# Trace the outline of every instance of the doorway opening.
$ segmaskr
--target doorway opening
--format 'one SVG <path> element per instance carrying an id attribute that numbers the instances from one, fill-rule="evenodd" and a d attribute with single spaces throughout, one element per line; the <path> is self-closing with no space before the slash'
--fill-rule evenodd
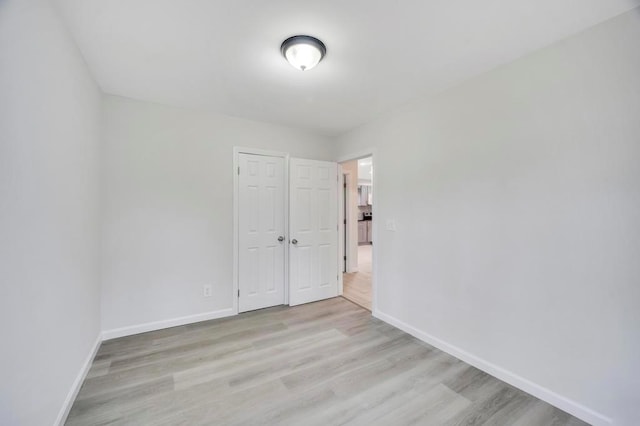
<path id="1" fill-rule="evenodd" d="M 373 206 L 374 200 L 373 171 L 372 156 L 366 157 L 341 163 L 344 178 L 343 191 L 344 213 L 343 228 L 344 253 L 343 260 L 343 297 L 371 311 L 373 303 L 372 278 L 372 250 L 374 242 L 373 235 Z"/>

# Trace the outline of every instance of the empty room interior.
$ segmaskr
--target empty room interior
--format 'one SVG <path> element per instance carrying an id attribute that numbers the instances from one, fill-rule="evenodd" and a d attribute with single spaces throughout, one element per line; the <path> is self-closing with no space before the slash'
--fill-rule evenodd
<path id="1" fill-rule="evenodd" d="M 337 1 L 153 0 L 0 0 L 0 426 L 70 425 L 555 425 L 640 426 L 640 0 Z"/>

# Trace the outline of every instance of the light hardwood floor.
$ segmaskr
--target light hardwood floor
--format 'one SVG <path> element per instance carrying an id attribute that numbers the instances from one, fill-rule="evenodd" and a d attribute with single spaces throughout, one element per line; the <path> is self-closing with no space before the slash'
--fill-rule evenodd
<path id="1" fill-rule="evenodd" d="M 343 274 L 343 297 L 344 297 L 370 311 L 372 308 L 372 245 L 362 245 L 358 247 L 358 272 Z"/>
<path id="2" fill-rule="evenodd" d="M 442 352 L 371 316 L 369 312 L 341 297 L 294 307 L 275 307 L 236 316 L 106 341 L 102 344 L 68 417 L 67 425 L 257 425 L 409 425 L 583 425 L 581 421 Z"/>

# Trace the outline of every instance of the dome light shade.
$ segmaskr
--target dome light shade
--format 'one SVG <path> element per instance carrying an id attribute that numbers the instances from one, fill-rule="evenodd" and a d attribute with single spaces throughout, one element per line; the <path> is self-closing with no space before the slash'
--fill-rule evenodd
<path id="1" fill-rule="evenodd" d="M 291 65 L 300 70 L 304 71 L 309 70 L 317 65 L 322 60 L 326 53 L 326 47 L 321 41 L 313 37 L 305 35 L 299 35 L 288 38 L 281 44 L 281 51 L 283 55 Z"/>

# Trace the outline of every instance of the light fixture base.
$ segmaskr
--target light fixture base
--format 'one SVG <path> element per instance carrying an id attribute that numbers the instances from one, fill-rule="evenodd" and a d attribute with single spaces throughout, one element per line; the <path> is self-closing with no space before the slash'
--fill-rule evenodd
<path id="1" fill-rule="evenodd" d="M 322 41 L 314 37 L 306 35 L 298 35 L 287 38 L 281 45 L 281 53 L 290 64 L 296 68 L 303 71 L 308 70 L 314 67 L 323 59 L 326 54 L 326 47 Z"/>

